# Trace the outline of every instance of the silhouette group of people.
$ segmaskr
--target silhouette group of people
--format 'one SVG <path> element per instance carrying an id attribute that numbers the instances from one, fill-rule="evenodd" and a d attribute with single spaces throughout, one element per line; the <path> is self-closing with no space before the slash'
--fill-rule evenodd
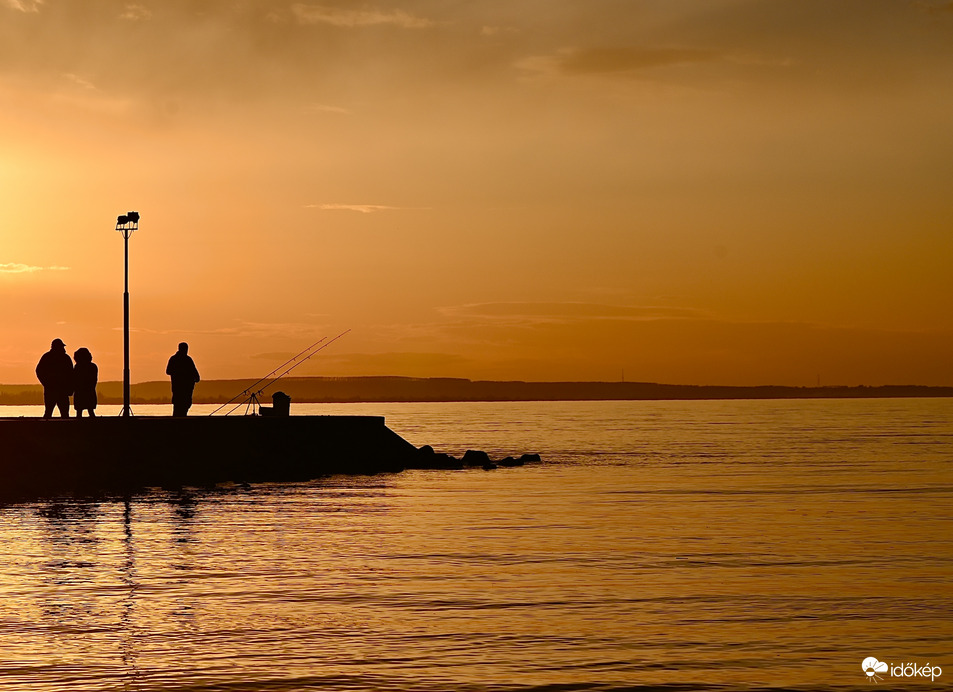
<path id="1" fill-rule="evenodd" d="M 80 348 L 70 357 L 62 340 L 58 338 L 53 340 L 49 351 L 43 354 L 36 367 L 36 374 L 44 389 L 44 418 L 50 418 L 56 408 L 62 417 L 69 417 L 70 396 L 72 396 L 76 416 L 81 418 L 86 410 L 90 418 L 95 416 L 97 402 L 98 366 L 93 362 L 92 355 L 86 347 Z M 194 385 L 201 380 L 193 359 L 188 354 L 188 344 L 183 342 L 178 345 L 178 350 L 169 360 L 165 373 L 171 377 L 172 391 L 173 417 L 186 417 L 191 404 Z"/>
<path id="2" fill-rule="evenodd" d="M 95 417 L 97 402 L 96 386 L 98 381 L 98 367 L 92 361 L 92 356 L 87 348 L 79 348 L 71 359 L 66 350 L 63 340 L 57 338 L 52 341 L 50 350 L 43 354 L 36 368 L 36 374 L 44 389 L 44 418 L 51 418 L 54 409 L 58 409 L 62 417 L 69 417 L 69 397 L 73 396 L 77 417 L 82 417 L 83 411 L 88 411 L 89 417 Z"/>

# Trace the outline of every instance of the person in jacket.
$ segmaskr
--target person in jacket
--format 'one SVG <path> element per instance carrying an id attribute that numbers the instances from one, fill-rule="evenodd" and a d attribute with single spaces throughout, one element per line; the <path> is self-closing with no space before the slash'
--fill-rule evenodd
<path id="1" fill-rule="evenodd" d="M 51 418 L 54 408 L 58 408 L 62 417 L 69 417 L 69 398 L 72 393 L 73 383 L 73 361 L 66 352 L 64 342 L 59 338 L 52 340 L 50 350 L 43 354 L 36 367 L 36 374 L 44 389 L 44 418 Z"/>
<path id="2" fill-rule="evenodd" d="M 170 359 L 165 373 L 171 377 L 173 412 L 173 417 L 185 417 L 192 404 L 192 395 L 195 384 L 201 380 L 193 360 L 188 354 L 188 344 L 183 342 L 178 345 L 178 351 Z"/>
<path id="3" fill-rule="evenodd" d="M 77 350 L 74 354 L 75 365 L 73 369 L 73 403 L 77 417 L 81 418 L 84 410 L 88 411 L 89 417 L 95 417 L 95 410 L 98 402 L 96 389 L 98 381 L 98 367 L 92 360 L 91 352 L 84 347 Z"/>

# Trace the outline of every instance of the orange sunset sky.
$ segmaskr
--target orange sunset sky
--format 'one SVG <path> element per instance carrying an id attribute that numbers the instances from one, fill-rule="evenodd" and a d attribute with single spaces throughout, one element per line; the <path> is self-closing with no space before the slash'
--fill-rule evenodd
<path id="1" fill-rule="evenodd" d="M 706 384 L 953 384 L 953 2 L 920 0 L 392 0 L 301 2 L 278 0 L 0 0 L 0 383 L 35 383 L 34 366 L 53 338 L 91 349 L 103 380 L 121 380 L 123 241 L 114 228 L 116 215 L 138 209 L 143 218 L 131 241 L 132 381 L 160 379 L 178 341 L 187 340 L 204 379 L 261 376 L 323 335 L 352 332 L 296 371 L 296 375 L 397 375 L 540 380 L 619 380 Z"/>

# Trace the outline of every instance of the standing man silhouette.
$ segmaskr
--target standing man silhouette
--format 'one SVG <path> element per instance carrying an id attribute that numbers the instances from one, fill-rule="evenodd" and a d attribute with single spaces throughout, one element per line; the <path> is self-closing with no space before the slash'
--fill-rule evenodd
<path id="1" fill-rule="evenodd" d="M 44 418 L 51 418 L 54 408 L 58 408 L 62 417 L 69 417 L 69 397 L 73 391 L 73 361 L 66 352 L 64 342 L 57 338 L 52 341 L 50 350 L 43 354 L 36 368 L 36 374 L 44 389 L 44 403 L 45 407 Z"/>
<path id="2" fill-rule="evenodd" d="M 188 354 L 188 344 L 183 342 L 178 345 L 178 352 L 171 357 L 167 365 L 166 374 L 171 377 L 173 412 L 173 417 L 186 417 L 189 409 L 192 404 L 192 395 L 195 384 L 201 380 L 193 360 Z"/>

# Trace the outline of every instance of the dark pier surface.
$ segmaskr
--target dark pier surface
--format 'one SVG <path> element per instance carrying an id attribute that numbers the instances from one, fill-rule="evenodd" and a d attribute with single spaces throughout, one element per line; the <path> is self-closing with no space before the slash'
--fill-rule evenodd
<path id="1" fill-rule="evenodd" d="M 228 482 L 300 481 L 333 474 L 365 474 L 400 471 L 416 459 L 417 449 L 386 426 L 383 416 L 206 417 L 181 418 L 151 417 L 76 419 L 0 418 L 0 497 L 6 498 L 67 492 L 93 493 L 126 491 L 150 487 L 200 486 Z"/>

